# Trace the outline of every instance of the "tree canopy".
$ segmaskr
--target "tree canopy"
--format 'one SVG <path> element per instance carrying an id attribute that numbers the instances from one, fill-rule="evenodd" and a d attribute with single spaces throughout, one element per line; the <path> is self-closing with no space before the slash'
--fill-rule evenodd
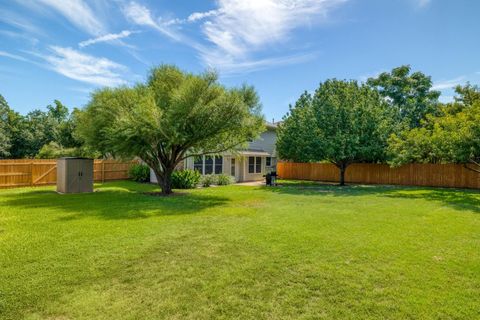
<path id="1" fill-rule="evenodd" d="M 319 86 L 311 100 L 307 93 L 302 96 L 286 118 L 279 131 L 277 146 L 280 158 L 287 160 L 308 162 L 313 161 L 327 161 L 336 165 L 340 171 L 340 184 L 344 185 L 344 177 L 346 169 L 351 163 L 379 161 L 385 158 L 386 144 L 390 129 L 389 111 L 385 102 L 377 92 L 368 86 L 353 81 L 327 80 Z"/>
<path id="2" fill-rule="evenodd" d="M 432 90 L 432 82 L 431 77 L 427 76 L 421 72 L 417 72 L 411 73 L 411 68 L 408 64 L 393 69 L 391 72 L 385 72 L 376 77 L 367 80 L 367 84 L 373 87 L 384 97 L 395 112 L 395 121 L 409 128 L 419 127 L 428 114 L 436 114 L 438 106 L 438 99 L 441 93 L 437 91 Z"/>
<path id="3" fill-rule="evenodd" d="M 174 66 L 163 65 L 152 69 L 146 82 L 133 87 L 109 88 L 96 91 L 88 105 L 78 116 L 77 134 L 84 142 L 103 153 L 123 157 L 138 157 L 151 167 L 156 175 L 163 193 L 171 193 L 171 175 L 175 167 L 183 160 L 190 156 L 208 154 L 217 154 L 233 149 L 258 136 L 264 128 L 258 96 L 253 88 L 247 86 L 229 89 L 219 84 L 216 73 L 208 72 L 198 75 L 184 72 Z"/>

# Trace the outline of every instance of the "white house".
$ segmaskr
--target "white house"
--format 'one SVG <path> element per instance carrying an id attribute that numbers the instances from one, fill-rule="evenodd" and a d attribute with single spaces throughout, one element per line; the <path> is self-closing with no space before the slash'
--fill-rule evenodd
<path id="1" fill-rule="evenodd" d="M 259 138 L 249 143 L 247 149 L 240 149 L 234 152 L 224 154 L 217 156 L 209 156 L 193 157 L 186 159 L 180 167 L 186 169 L 193 169 L 199 171 L 202 175 L 213 174 L 225 174 L 233 176 L 237 182 L 262 180 L 265 174 L 276 169 L 277 158 L 275 144 L 276 146 L 276 135 L 277 123 L 266 123 L 267 130 L 261 134 Z M 151 182 L 156 183 L 156 177 L 151 169 L 150 176 Z"/>

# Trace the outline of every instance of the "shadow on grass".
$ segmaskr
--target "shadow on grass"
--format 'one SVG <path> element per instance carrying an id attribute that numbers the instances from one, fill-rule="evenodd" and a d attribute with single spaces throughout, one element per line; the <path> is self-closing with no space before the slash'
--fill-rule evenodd
<path id="1" fill-rule="evenodd" d="M 480 213 L 480 193 L 472 190 L 450 189 L 442 189 L 426 188 L 422 189 L 416 188 L 410 190 L 405 188 L 398 190 L 392 190 L 384 194 L 383 196 L 395 199 L 424 199 L 424 200 L 440 202 L 457 210 L 463 210 L 471 211 L 475 213 Z"/>
<path id="2" fill-rule="evenodd" d="M 480 213 L 480 192 L 476 190 L 423 187 L 390 186 L 386 185 L 352 185 L 341 186 L 334 184 L 309 181 L 281 181 L 278 187 L 260 187 L 261 189 L 276 193 L 283 194 L 321 196 L 350 197 L 351 196 L 369 196 L 387 197 L 393 200 L 398 199 L 419 199 L 440 202 L 444 205 L 451 207 L 458 210 L 469 211 L 476 213 Z"/>
<path id="3" fill-rule="evenodd" d="M 27 209 L 36 209 L 43 208 L 56 211 L 60 214 L 58 220 L 65 221 L 79 219 L 92 216 L 104 219 L 138 219 L 159 216 L 194 214 L 209 208 L 222 205 L 230 200 L 225 197 L 189 193 L 181 196 L 163 197 L 153 196 L 143 193 L 152 189 L 154 187 L 137 187 L 131 184 L 111 185 L 113 188 L 101 186 L 94 193 L 84 194 L 68 194 L 60 195 L 53 191 L 39 190 L 33 190 L 17 194 L 3 195 L 4 204 L 12 208 Z"/>

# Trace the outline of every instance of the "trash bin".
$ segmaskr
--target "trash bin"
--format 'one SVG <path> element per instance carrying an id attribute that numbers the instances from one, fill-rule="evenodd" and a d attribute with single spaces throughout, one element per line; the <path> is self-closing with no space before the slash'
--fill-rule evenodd
<path id="1" fill-rule="evenodd" d="M 271 186 L 272 184 L 272 178 L 271 173 L 266 173 L 268 174 L 264 175 L 265 179 L 265 185 L 267 186 Z"/>
<path id="2" fill-rule="evenodd" d="M 272 171 L 270 174 L 271 176 L 271 184 L 269 185 L 273 186 L 276 186 L 277 175 L 276 171 Z"/>

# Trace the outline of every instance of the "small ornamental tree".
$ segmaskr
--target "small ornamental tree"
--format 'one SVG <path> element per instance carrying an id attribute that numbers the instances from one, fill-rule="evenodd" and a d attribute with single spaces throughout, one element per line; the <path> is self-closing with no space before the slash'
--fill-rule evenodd
<path id="1" fill-rule="evenodd" d="M 360 85 L 354 81 L 326 80 L 316 91 L 312 101 L 308 103 L 308 96 L 303 95 L 292 110 L 282 126 L 277 144 L 280 157 L 287 160 L 308 162 L 319 161 L 328 161 L 337 166 L 340 172 L 340 185 L 345 185 L 345 173 L 348 166 L 355 162 L 377 162 L 385 160 L 386 141 L 390 133 L 390 116 L 385 102 L 376 91 L 365 85 Z M 307 101 L 306 105 L 303 101 Z"/>
<path id="2" fill-rule="evenodd" d="M 126 158 L 137 157 L 141 159 L 153 169 L 163 193 L 168 194 L 172 193 L 171 176 L 176 166 L 187 157 L 208 154 L 216 154 L 233 149 L 258 136 L 263 130 L 264 122 L 258 97 L 253 88 L 245 86 L 238 88 L 228 89 L 218 83 L 216 73 L 208 72 L 198 75 L 183 72 L 174 66 L 163 65 L 151 70 L 147 82 L 133 87 L 124 87 L 113 89 L 103 89 L 95 92 L 85 110 L 78 114 L 77 133 L 86 143 L 103 153 Z"/>

